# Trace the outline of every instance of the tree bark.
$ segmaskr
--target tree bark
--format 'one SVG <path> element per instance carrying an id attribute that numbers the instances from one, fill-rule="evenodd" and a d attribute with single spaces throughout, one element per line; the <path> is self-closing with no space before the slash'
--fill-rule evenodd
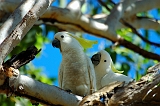
<path id="1" fill-rule="evenodd" d="M 57 27 L 64 30 L 71 31 L 85 32 L 93 35 L 105 38 L 110 40 L 114 43 L 118 43 L 118 44 L 127 48 L 141 55 L 146 58 L 153 59 L 160 61 L 159 55 L 151 52 L 152 51 L 147 51 L 136 45 L 131 42 L 128 42 L 124 39 L 122 43 L 121 41 L 121 37 L 114 32 L 118 29 L 120 29 L 126 27 L 119 22 L 119 19 L 123 18 L 124 19 L 131 25 L 136 29 L 141 28 L 152 29 L 159 30 L 160 26 L 159 22 L 157 22 L 151 19 L 141 18 L 135 18 L 135 14 L 139 12 L 146 11 L 150 9 L 156 8 L 160 7 L 160 2 L 159 0 L 146 0 L 136 1 L 134 2 L 133 0 L 129 2 L 123 2 L 120 4 L 127 4 L 126 6 L 124 5 L 119 5 L 122 9 L 116 13 L 120 15 L 116 18 L 114 18 L 112 11 L 109 16 L 110 18 L 105 17 L 105 20 L 103 18 L 103 23 L 100 18 L 99 20 L 93 18 L 89 18 L 85 15 L 81 13 L 81 10 L 77 11 L 79 10 L 83 2 L 80 2 L 77 7 L 80 7 L 75 9 L 70 6 L 65 8 L 53 7 L 53 6 L 49 8 L 48 9 L 40 18 L 40 20 L 36 23 L 40 24 L 44 23 L 45 24 L 49 24 Z M 6 12 L 10 11 L 14 11 L 14 8 L 8 10 L 1 5 L 0 10 Z M 16 7 L 16 6 L 18 2 L 8 2 L 11 4 Z M 0 13 L 1 15 L 0 19 L 2 18 L 4 13 Z M 108 21 L 111 19 L 117 20 L 115 21 Z M 108 23 L 106 25 L 105 22 L 106 19 Z M 147 4 L 149 1 L 152 3 Z M 70 2 L 75 2 L 74 0 Z M 6 1 L 4 1 L 4 5 Z M 143 53 L 141 51 L 142 49 Z"/>
<path id="2" fill-rule="evenodd" d="M 121 82 L 115 82 L 109 85 L 94 93 L 83 98 L 84 99 L 80 102 L 80 106 L 95 106 L 93 105 L 100 106 L 139 106 L 159 106 L 160 104 L 160 88 L 159 84 L 160 80 L 160 63 L 152 67 L 148 70 L 148 74 L 147 74 L 140 79 L 140 80 L 136 82 L 132 82 L 127 85 L 128 86 L 123 86 L 123 83 Z"/>

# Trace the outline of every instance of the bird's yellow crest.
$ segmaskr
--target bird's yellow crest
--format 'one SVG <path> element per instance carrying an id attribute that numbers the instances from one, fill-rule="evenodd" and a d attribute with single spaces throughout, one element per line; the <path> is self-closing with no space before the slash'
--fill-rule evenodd
<path id="1" fill-rule="evenodd" d="M 115 68 L 112 62 L 111 64 L 111 68 L 113 72 L 120 73 L 120 74 L 124 72 L 125 71 L 120 71 Z"/>
<path id="2" fill-rule="evenodd" d="M 98 41 L 86 40 L 88 39 L 81 38 L 77 36 L 71 35 L 73 34 L 68 33 L 68 34 L 77 40 L 81 45 L 84 49 L 92 48 L 93 45 L 98 43 Z"/>

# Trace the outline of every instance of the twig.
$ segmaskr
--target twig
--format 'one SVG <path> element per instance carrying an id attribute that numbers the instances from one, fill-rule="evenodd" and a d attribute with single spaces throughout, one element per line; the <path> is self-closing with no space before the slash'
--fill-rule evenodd
<path id="1" fill-rule="evenodd" d="M 110 0 L 109 1 L 114 5 L 116 5 L 116 3 L 114 1 Z"/>
<path id="2" fill-rule="evenodd" d="M 98 0 L 99 3 L 103 6 L 109 11 L 111 11 L 111 10 L 102 0 Z"/>
<path id="3" fill-rule="evenodd" d="M 150 52 L 147 51 L 139 47 L 124 39 L 120 39 L 118 42 L 118 44 L 119 44 L 136 52 L 144 57 L 157 60 L 160 61 L 160 55 Z M 134 27 L 125 21 L 124 20 L 122 17 L 120 20 L 121 23 L 128 27 L 132 29 L 132 32 L 139 36 L 142 40 L 150 44 L 160 47 L 160 44 L 152 42 L 146 39 L 140 34 L 139 33 Z M 115 3 L 111 0 L 110 1 L 115 5 Z M 104 3 L 102 4 L 105 5 L 106 8 L 106 4 Z M 114 43 L 116 43 L 115 41 Z"/>
<path id="4" fill-rule="evenodd" d="M 138 36 L 144 41 L 147 43 L 151 44 L 152 45 L 156 45 L 154 46 L 160 47 L 160 44 L 153 42 L 150 41 L 141 35 L 136 29 L 137 28 L 134 28 L 131 24 L 127 23 L 124 19 L 121 19 L 120 22 L 124 24 L 126 26 L 130 28 L 131 28 L 132 32 L 136 34 Z"/>
<path id="5" fill-rule="evenodd" d="M 123 46 L 130 49 L 131 50 L 132 50 L 137 53 L 141 55 L 146 58 L 152 59 L 160 61 L 160 55 L 147 51 L 139 47 L 140 46 L 135 45 L 132 43 L 126 40 L 121 38 L 122 39 L 119 39 L 118 43 Z"/>
<path id="6" fill-rule="evenodd" d="M 96 34 L 96 32 L 94 33 L 87 30 L 85 28 L 78 24 L 68 23 L 70 22 L 66 23 L 64 21 L 64 23 L 54 19 L 51 19 L 50 22 L 54 22 L 52 23 L 56 22 L 60 23 L 64 25 L 66 25 L 66 24 L 71 26 L 72 25 L 79 28 L 80 30 L 90 34 L 92 34 L 96 36 L 108 39 L 114 43 L 118 42 L 119 44 L 120 45 L 125 47 L 141 55 L 146 58 L 160 61 L 160 55 L 150 52 L 147 51 L 134 44 L 133 44 L 130 42 L 126 40 L 122 39 L 122 38 L 117 41 L 115 41 L 111 39 L 107 38 L 109 37 L 103 36 L 97 32 Z M 45 20 L 41 19 L 45 22 L 49 22 L 48 21 L 46 18 Z"/>
<path id="7" fill-rule="evenodd" d="M 130 28 L 131 28 L 132 32 L 136 34 L 138 36 L 144 41 L 152 45 L 154 45 L 158 47 L 160 47 L 160 44 L 152 42 L 147 39 L 140 34 L 136 29 L 137 28 L 135 28 L 130 24 L 127 22 L 122 18 L 120 20 L 121 23 Z M 107 9 L 109 8 L 106 8 L 107 5 L 101 1 L 103 3 L 100 3 L 104 5 L 103 6 Z M 110 1 L 111 3 L 115 5 L 117 4 L 115 3 L 111 0 Z M 139 18 L 139 17 L 138 16 L 138 18 Z"/>

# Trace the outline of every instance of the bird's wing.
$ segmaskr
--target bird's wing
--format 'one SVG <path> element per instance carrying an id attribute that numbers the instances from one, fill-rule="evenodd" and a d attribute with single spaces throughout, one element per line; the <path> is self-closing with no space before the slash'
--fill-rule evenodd
<path id="1" fill-rule="evenodd" d="M 62 88 L 63 77 L 63 73 L 64 67 L 62 63 L 61 62 L 60 67 L 58 77 L 58 79 L 59 87 Z"/>
<path id="2" fill-rule="evenodd" d="M 90 87 L 91 85 L 90 90 L 91 88 L 91 93 L 95 92 L 97 90 L 96 85 L 96 80 L 94 68 L 92 63 L 89 57 L 87 57 L 88 66 L 88 70 L 90 82 Z"/>
<path id="3" fill-rule="evenodd" d="M 103 86 L 107 85 L 112 82 L 117 81 L 128 83 L 134 80 L 128 76 L 122 74 L 111 72 L 107 74 L 102 78 L 101 83 L 102 87 Z"/>

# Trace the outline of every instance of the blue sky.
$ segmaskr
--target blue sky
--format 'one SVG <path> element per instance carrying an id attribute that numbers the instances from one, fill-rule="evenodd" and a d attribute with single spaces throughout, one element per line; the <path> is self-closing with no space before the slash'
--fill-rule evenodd
<path id="1" fill-rule="evenodd" d="M 55 48 L 52 47 L 51 43 L 46 43 L 48 44 L 44 44 L 43 48 L 42 46 L 41 56 L 36 58 L 33 60 L 33 64 L 37 67 L 39 67 L 43 68 L 43 69 L 42 73 L 46 74 L 49 77 L 53 77 L 57 78 L 57 81 L 53 84 L 57 86 L 58 86 L 58 80 L 57 75 L 58 77 L 58 70 L 60 65 L 61 59 L 62 61 L 62 56 L 59 49 Z M 93 36 L 87 34 L 83 34 L 84 38 L 92 40 L 98 40 L 98 44 L 97 45 L 93 45 L 95 46 L 87 51 L 89 52 L 85 53 L 89 56 L 91 56 L 96 52 L 100 50 L 105 48 L 107 46 L 111 45 L 111 42 L 105 39 Z M 159 36 L 157 36 L 157 32 L 156 34 L 153 30 L 150 30 L 149 34 L 149 38 L 150 40 L 155 42 L 159 42 L 160 40 Z M 158 14 L 156 10 L 151 10 L 153 11 L 149 11 L 155 19 L 160 19 L 160 16 L 156 15 Z M 134 68 L 133 66 L 130 72 L 129 73 L 129 77 L 130 75 L 133 79 L 135 76 Z M 160 54 L 160 49 L 158 48 L 152 47 L 155 53 Z M 54 32 L 50 32 L 48 36 L 52 41 L 54 33 Z M 125 59 L 120 56 L 118 56 L 117 60 L 123 60 Z M 54 2 L 54 6 L 57 6 L 58 4 L 57 0 Z M 140 32 L 143 34 L 143 28 Z M 119 0 L 114 0 L 117 1 Z"/>

